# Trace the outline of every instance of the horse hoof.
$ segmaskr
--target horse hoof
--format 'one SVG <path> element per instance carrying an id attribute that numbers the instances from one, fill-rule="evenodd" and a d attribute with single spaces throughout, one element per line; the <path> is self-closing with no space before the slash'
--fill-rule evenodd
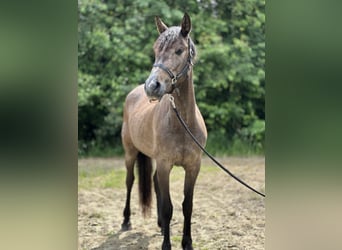
<path id="1" fill-rule="evenodd" d="M 127 231 L 132 229 L 131 223 L 129 222 L 127 223 L 122 223 L 121 227 L 121 231 Z"/>
<path id="2" fill-rule="evenodd" d="M 193 250 L 193 249 L 192 245 L 188 245 L 184 247 L 183 246 L 183 250 Z"/>

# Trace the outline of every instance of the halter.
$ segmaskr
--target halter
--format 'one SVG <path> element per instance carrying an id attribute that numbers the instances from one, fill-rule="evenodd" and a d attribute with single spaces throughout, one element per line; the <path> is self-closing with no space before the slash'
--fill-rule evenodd
<path id="1" fill-rule="evenodd" d="M 192 59 L 194 51 L 191 49 L 190 38 L 188 38 L 188 56 L 187 61 L 183 68 L 178 74 L 174 75 L 170 69 L 163 64 L 161 63 L 157 64 L 153 64 L 153 67 L 157 67 L 160 68 L 166 72 L 169 76 L 171 78 L 172 88 L 171 92 L 173 92 L 173 91 L 176 87 L 177 80 L 183 75 L 185 75 L 193 64 Z"/>

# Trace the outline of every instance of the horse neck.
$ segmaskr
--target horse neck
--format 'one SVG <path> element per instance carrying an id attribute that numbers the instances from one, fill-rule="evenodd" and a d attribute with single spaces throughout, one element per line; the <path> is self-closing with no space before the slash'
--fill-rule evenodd
<path id="1" fill-rule="evenodd" d="M 179 87 L 178 85 L 179 92 L 175 91 L 173 95 L 175 100 L 175 104 L 177 108 L 177 109 L 182 117 L 187 123 L 189 125 L 191 125 L 195 119 L 196 104 L 192 76 L 192 69 L 190 69 L 188 74 L 185 79 L 179 82 L 178 83 Z"/>

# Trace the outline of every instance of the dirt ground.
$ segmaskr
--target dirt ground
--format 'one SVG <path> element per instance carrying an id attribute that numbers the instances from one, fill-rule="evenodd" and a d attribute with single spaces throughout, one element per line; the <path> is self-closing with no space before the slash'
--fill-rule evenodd
<path id="1" fill-rule="evenodd" d="M 221 249 L 240 250 L 249 249 L 265 249 L 265 199 L 255 194 L 238 183 L 213 164 L 210 159 L 204 158 L 202 162 L 202 168 L 195 187 L 192 223 L 192 234 L 194 249 Z M 155 197 L 153 197 L 152 215 L 148 218 L 143 218 L 138 202 L 137 182 L 133 187 L 131 205 L 132 216 L 131 214 L 132 230 L 125 232 L 120 231 L 123 218 L 122 214 L 124 206 L 126 191 L 123 184 L 116 187 L 101 188 L 79 187 L 78 200 L 78 215 L 79 249 L 84 250 L 121 250 L 161 249 L 162 238 L 157 223 Z M 264 157 L 231 157 L 218 159 L 234 173 L 259 191 L 265 192 L 265 162 Z M 171 240 L 173 249 L 181 249 L 183 218 L 182 210 L 184 171 L 178 167 L 174 167 L 171 174 L 171 194 L 173 206 L 173 217 L 171 223 Z M 103 171 L 116 169 L 124 171 L 124 164 L 123 159 L 79 159 L 79 171 L 97 171 L 101 168 Z M 124 184 L 124 175 L 120 180 Z"/>

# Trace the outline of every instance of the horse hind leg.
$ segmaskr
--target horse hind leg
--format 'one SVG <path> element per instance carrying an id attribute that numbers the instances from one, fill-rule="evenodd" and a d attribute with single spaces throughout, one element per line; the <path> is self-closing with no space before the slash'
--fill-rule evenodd
<path id="1" fill-rule="evenodd" d="M 134 176 L 134 166 L 138 152 L 133 150 L 133 152 L 127 153 L 126 151 L 125 158 L 125 163 L 127 172 L 126 173 L 126 187 L 127 191 L 126 196 L 126 200 L 125 207 L 123 212 L 124 220 L 120 228 L 124 231 L 130 230 L 131 228 L 130 215 L 131 215 L 130 204 L 131 192 L 135 177 Z"/>

